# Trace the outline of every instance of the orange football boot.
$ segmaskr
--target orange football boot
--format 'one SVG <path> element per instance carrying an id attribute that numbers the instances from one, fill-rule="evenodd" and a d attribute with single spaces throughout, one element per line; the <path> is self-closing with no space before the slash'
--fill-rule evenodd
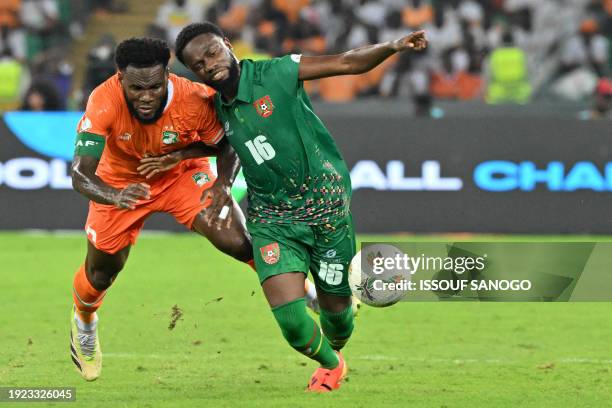
<path id="1" fill-rule="evenodd" d="M 319 367 L 313 374 L 307 387 L 307 391 L 324 393 L 340 388 L 341 382 L 345 378 L 348 371 L 348 368 L 344 359 L 341 353 L 336 351 L 339 360 L 339 364 L 336 368 L 330 369 Z"/>

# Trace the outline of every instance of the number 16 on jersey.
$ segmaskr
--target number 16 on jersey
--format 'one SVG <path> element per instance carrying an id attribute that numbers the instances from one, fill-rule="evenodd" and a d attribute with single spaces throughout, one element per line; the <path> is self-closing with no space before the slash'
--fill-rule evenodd
<path id="1" fill-rule="evenodd" d="M 271 144 L 267 142 L 266 136 L 262 135 L 258 135 L 252 140 L 245 142 L 245 144 L 249 150 L 257 164 L 260 165 L 265 161 L 273 159 L 275 157 L 276 153 L 274 149 Z"/>

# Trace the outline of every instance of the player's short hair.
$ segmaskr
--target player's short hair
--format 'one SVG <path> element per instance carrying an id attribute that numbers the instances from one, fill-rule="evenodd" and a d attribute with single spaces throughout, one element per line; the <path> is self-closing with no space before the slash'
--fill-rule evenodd
<path id="1" fill-rule="evenodd" d="M 159 39 L 142 37 L 138 38 L 133 37 L 125 40 L 118 44 L 115 53 L 115 62 L 119 70 L 123 71 L 130 65 L 139 68 L 149 67 L 161 64 L 166 68 L 170 57 L 170 50 L 167 43 L 163 40 Z"/>
<path id="2" fill-rule="evenodd" d="M 192 23 L 183 28 L 177 37 L 175 44 L 175 53 L 180 62 L 185 64 L 182 53 L 183 54 L 184 49 L 192 39 L 200 35 L 210 33 L 225 39 L 225 35 L 221 29 L 216 25 L 210 22 L 204 22 L 202 23 Z"/>

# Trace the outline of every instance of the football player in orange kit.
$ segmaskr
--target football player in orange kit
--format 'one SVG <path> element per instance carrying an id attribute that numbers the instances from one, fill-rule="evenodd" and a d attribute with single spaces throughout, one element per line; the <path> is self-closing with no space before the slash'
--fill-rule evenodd
<path id="1" fill-rule="evenodd" d="M 85 113 L 77 127 L 77 139 L 73 164 L 73 188 L 90 200 L 88 217 L 85 226 L 88 239 L 87 259 L 74 275 L 73 290 L 74 307 L 71 316 L 71 358 L 85 380 L 94 380 L 100 375 L 102 358 L 97 331 L 97 310 L 110 286 L 124 265 L 146 218 L 154 212 L 167 212 L 188 228 L 206 237 L 221 251 L 253 267 L 253 257 L 250 237 L 245 228 L 243 214 L 231 196 L 230 188 L 240 166 L 237 156 L 227 141 L 223 140 L 224 132 L 216 117 L 213 98 L 214 89 L 168 73 L 170 50 L 164 41 L 146 38 L 131 38 L 118 45 L 115 58 L 118 72 L 95 89 L 89 98 Z M 161 156 L 167 163 L 167 168 L 150 169 L 146 158 Z M 217 177 L 206 156 L 217 155 Z"/>

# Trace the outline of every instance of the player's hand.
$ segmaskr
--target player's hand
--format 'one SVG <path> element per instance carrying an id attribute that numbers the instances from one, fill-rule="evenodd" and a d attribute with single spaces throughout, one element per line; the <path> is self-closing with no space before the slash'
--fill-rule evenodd
<path id="1" fill-rule="evenodd" d="M 392 46 L 394 50 L 398 52 L 406 50 L 411 50 L 420 51 L 424 50 L 428 46 L 428 42 L 426 38 L 424 29 L 419 31 L 413 32 L 406 36 L 400 39 L 396 40 L 392 42 Z"/>
<path id="2" fill-rule="evenodd" d="M 161 156 L 153 157 L 146 157 L 140 160 L 140 166 L 136 168 L 139 173 L 149 179 L 159 173 L 167 171 L 179 164 L 182 159 L 180 151 L 176 151 Z"/>
<path id="3" fill-rule="evenodd" d="M 123 189 L 118 192 L 113 199 L 113 204 L 117 207 L 123 209 L 135 209 L 135 205 L 141 200 L 150 198 L 150 186 L 145 183 L 135 183 L 129 185 Z"/>
<path id="4" fill-rule="evenodd" d="M 201 203 L 204 203 L 212 199 L 210 206 L 204 209 L 204 220 L 209 227 L 214 224 L 219 231 L 222 228 L 229 228 L 232 220 L 232 216 L 233 202 L 231 194 L 231 187 L 217 181 L 209 188 L 203 192 L 201 199 Z"/>

